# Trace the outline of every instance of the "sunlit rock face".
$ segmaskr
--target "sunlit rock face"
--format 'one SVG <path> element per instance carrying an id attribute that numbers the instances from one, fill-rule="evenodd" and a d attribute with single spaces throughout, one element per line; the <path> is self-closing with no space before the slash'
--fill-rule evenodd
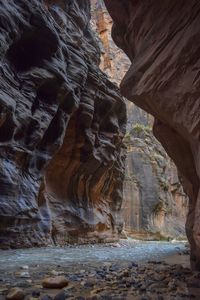
<path id="1" fill-rule="evenodd" d="M 101 52 L 101 59 L 100 68 L 108 75 L 111 80 L 119 85 L 122 79 L 129 68 L 131 63 L 129 59 L 121 49 L 117 47 L 113 40 L 111 36 L 111 31 L 113 23 L 112 19 L 109 14 L 106 8 L 103 0 L 91 0 L 91 25 L 95 32 L 98 40 L 99 40 L 99 44 Z"/>
<path id="2" fill-rule="evenodd" d="M 145 110 L 155 116 L 154 132 L 176 164 L 183 178 L 183 185 L 190 199 L 189 212 L 186 225 L 187 235 L 191 245 L 191 266 L 200 270 L 200 194 L 199 190 L 200 170 L 200 100 L 199 96 L 200 78 L 199 74 L 200 48 L 199 44 L 200 32 L 200 1 L 188 1 L 184 0 L 170 1 L 136 1 L 128 0 L 124 1 L 110 0 L 104 0 L 114 21 L 113 32 L 113 37 L 118 46 L 124 50 L 131 60 L 132 64 L 121 85 L 121 89 L 124 95 Z"/>
<path id="3" fill-rule="evenodd" d="M 126 100 L 127 112 L 127 133 L 124 140 L 127 147 L 127 153 L 123 202 L 122 209 L 123 213 L 125 230 L 134 236 L 138 236 L 144 238 L 185 238 L 185 223 L 187 211 L 188 201 L 178 178 L 177 171 L 175 166 L 163 148 L 153 135 L 151 129 L 153 122 L 153 116 L 140 108 L 130 101 Z M 91 23 L 92 27 L 97 34 L 99 41 L 101 52 L 101 62 L 100 67 L 109 77 L 113 81 L 119 85 L 121 81 L 131 64 L 129 59 L 121 49 L 117 47 L 111 37 L 111 30 L 113 22 L 105 6 L 103 0 L 91 0 L 91 12 L 92 16 Z"/>
<path id="4" fill-rule="evenodd" d="M 125 132 L 126 116 L 125 105 L 117 89 L 99 69 L 100 52 L 89 25 L 90 13 L 90 5 L 88 0 L 58 1 L 16 0 L 6 1 L 0 0 L 0 39 L 1 49 L 0 72 L 1 76 L 0 95 L 0 159 L 1 163 L 0 180 L 0 248 L 38 246 L 56 243 L 63 244 L 69 242 L 97 241 L 117 238 L 122 229 L 122 224 L 119 214 L 122 198 L 122 184 L 124 168 L 124 153 L 122 139 Z"/>

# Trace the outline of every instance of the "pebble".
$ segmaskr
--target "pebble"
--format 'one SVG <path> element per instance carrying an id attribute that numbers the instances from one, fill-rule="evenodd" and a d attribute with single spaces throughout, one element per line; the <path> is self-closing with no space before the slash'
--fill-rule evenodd
<path id="1" fill-rule="evenodd" d="M 48 295 L 46 295 L 42 297 L 41 300 L 53 300 L 53 298 Z"/>
<path id="2" fill-rule="evenodd" d="M 193 288 L 200 288 L 200 279 L 192 278 L 192 280 L 189 280 L 188 285 Z"/>
<path id="3" fill-rule="evenodd" d="M 20 269 L 27 270 L 29 269 L 29 266 L 28 265 L 24 265 L 20 267 Z"/>
<path id="4" fill-rule="evenodd" d="M 23 278 L 30 278 L 31 277 L 29 273 L 30 272 L 17 272 L 14 274 L 18 277 Z"/>
<path id="5" fill-rule="evenodd" d="M 32 294 L 32 296 L 36 298 L 40 296 L 40 291 L 33 291 Z"/>
<path id="6" fill-rule="evenodd" d="M 31 279 L 27 279 L 26 282 L 30 284 L 32 284 L 33 281 Z"/>
<path id="7" fill-rule="evenodd" d="M 4 287 L 0 288 L 0 294 L 7 292 L 8 289 Z"/>
<path id="8" fill-rule="evenodd" d="M 54 300 L 65 300 L 66 299 L 66 295 L 65 291 L 62 291 L 58 293 L 54 298 Z"/>
<path id="9" fill-rule="evenodd" d="M 16 287 L 11 289 L 6 297 L 7 300 L 23 300 L 25 298 L 25 294 L 22 289 Z"/>
<path id="10" fill-rule="evenodd" d="M 61 271 L 52 270 L 50 273 L 51 275 L 56 276 L 62 275 L 65 273 Z"/>
<path id="11" fill-rule="evenodd" d="M 58 276 L 56 277 L 50 277 L 43 279 L 42 284 L 43 288 L 48 288 L 53 289 L 66 287 L 68 284 L 68 280 L 63 276 Z"/>
<path id="12" fill-rule="evenodd" d="M 109 262 L 106 262 L 102 265 L 105 267 L 111 267 L 112 265 L 113 264 Z"/>
<path id="13" fill-rule="evenodd" d="M 173 280 L 169 281 L 168 286 L 169 289 L 171 290 L 175 290 L 176 288 L 176 283 L 175 279 L 171 279 Z"/>

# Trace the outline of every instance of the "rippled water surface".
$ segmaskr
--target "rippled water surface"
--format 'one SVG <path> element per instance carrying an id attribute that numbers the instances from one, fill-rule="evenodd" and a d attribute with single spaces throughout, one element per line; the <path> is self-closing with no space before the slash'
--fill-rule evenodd
<path id="1" fill-rule="evenodd" d="M 58 247 L 38 248 L 14 250 L 0 250 L 0 269 L 16 267 L 23 265 L 44 264 L 49 264 L 53 265 L 60 264 L 86 263 L 112 261 L 110 262 L 123 261 L 131 261 L 140 262 L 150 260 L 162 260 L 164 257 L 172 255 L 184 250 L 186 244 L 178 242 L 177 243 L 165 242 L 144 242 L 127 239 L 129 240 L 124 240 L 119 243 L 111 245 L 105 245 L 101 244 L 95 245 L 87 245 L 68 247 Z"/>

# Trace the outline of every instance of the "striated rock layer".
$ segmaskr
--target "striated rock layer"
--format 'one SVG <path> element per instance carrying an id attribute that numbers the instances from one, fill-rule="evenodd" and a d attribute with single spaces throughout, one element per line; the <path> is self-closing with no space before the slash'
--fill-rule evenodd
<path id="1" fill-rule="evenodd" d="M 0 57 L 0 161 L 1 165 L 0 176 L 0 248 L 39 246 L 55 243 L 95 241 L 117 238 L 122 229 L 122 222 L 119 215 L 122 198 L 122 186 L 124 167 L 124 153 L 122 141 L 125 131 L 126 117 L 125 104 L 118 90 L 99 69 L 100 52 L 89 25 L 90 13 L 89 0 L 57 1 L 22 0 L 0 1 L 0 42 L 1 46 Z"/>
<path id="2" fill-rule="evenodd" d="M 200 162 L 200 95 L 199 91 L 200 83 L 200 47 L 198 41 L 200 37 L 200 2 L 195 0 L 189 1 L 184 0 L 168 1 L 144 1 L 128 0 L 124 1 L 110 0 L 104 0 L 114 21 L 113 32 L 113 37 L 118 46 L 125 51 L 133 63 L 121 84 L 121 90 L 126 97 L 148 112 L 155 115 L 154 132 L 176 164 L 183 178 L 184 188 L 190 199 L 189 212 L 186 224 L 187 235 L 191 246 L 191 266 L 200 270 Z"/>
<path id="3" fill-rule="evenodd" d="M 146 126 L 140 123 L 136 123 L 125 137 L 125 142 L 128 150 L 126 162 L 126 172 L 124 186 L 124 191 L 123 212 L 126 230 L 132 234 L 140 238 L 161 239 L 172 238 L 185 239 L 185 223 L 188 207 L 188 200 L 183 190 L 177 175 L 177 169 L 161 145 L 154 137 L 150 126 Z"/>
<path id="4" fill-rule="evenodd" d="M 163 148 L 153 136 L 151 128 L 153 123 L 153 117 L 130 101 L 126 100 L 127 112 L 127 132 L 125 138 L 125 143 L 128 150 L 126 162 L 123 204 L 122 208 L 125 230 L 135 235 L 158 238 L 168 237 L 175 238 L 185 238 L 185 223 L 188 204 L 188 199 L 184 193 L 178 178 L 176 168 L 172 161 L 166 153 Z M 99 41 L 101 52 L 101 62 L 100 67 L 109 77 L 113 81 L 119 85 L 122 79 L 129 68 L 131 63 L 129 59 L 121 49 L 117 47 L 111 37 L 111 29 L 113 22 L 105 6 L 103 0 L 91 0 L 91 21 L 92 27 L 97 34 Z"/>

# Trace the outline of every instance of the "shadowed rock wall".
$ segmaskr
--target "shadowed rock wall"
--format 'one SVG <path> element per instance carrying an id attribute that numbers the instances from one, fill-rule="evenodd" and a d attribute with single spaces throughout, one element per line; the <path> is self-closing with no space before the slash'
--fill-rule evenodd
<path id="1" fill-rule="evenodd" d="M 195 0 L 189 1 L 184 0 L 168 1 L 132 1 L 104 0 L 114 21 L 113 32 L 113 37 L 118 46 L 124 50 L 131 60 L 132 64 L 121 85 L 121 91 L 126 97 L 148 112 L 155 116 L 154 133 L 165 148 L 176 164 L 183 178 L 183 186 L 190 199 L 189 210 L 186 226 L 187 235 L 191 245 L 191 259 L 192 267 L 200 270 L 200 195 L 199 191 L 200 173 L 199 159 L 200 155 L 200 100 L 199 96 L 200 78 L 199 74 L 200 48 L 199 44 L 200 32 L 200 2 Z"/>
<path id="2" fill-rule="evenodd" d="M 0 248 L 39 246 L 55 243 L 78 242 L 112 239 L 118 238 L 123 226 L 119 215 L 122 199 L 122 186 L 124 167 L 124 153 L 122 141 L 125 132 L 126 118 L 125 105 L 117 89 L 99 69 L 100 52 L 89 25 L 90 13 L 90 5 L 88 0 L 58 1 L 16 0 L 6 1 L 0 0 L 0 7 L 0 83 L 0 166 Z"/>

